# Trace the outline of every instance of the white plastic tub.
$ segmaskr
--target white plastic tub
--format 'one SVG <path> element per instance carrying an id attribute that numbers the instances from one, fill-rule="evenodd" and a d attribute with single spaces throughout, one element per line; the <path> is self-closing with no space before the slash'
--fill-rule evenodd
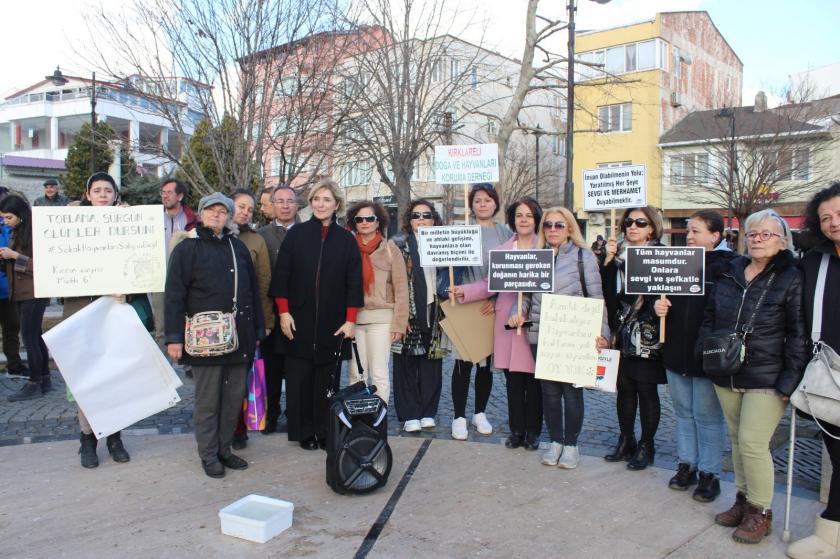
<path id="1" fill-rule="evenodd" d="M 226 535 L 237 537 L 259 543 L 264 543 L 284 531 L 292 525 L 294 508 L 293 503 L 277 499 L 251 494 L 223 508 L 219 512 L 221 523 L 221 532 Z"/>

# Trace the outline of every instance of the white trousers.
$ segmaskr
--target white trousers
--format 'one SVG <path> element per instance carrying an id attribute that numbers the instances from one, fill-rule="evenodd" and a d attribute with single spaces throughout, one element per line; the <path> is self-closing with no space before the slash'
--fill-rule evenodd
<path id="1" fill-rule="evenodd" d="M 359 324 L 355 325 L 355 337 L 361 362 L 364 369 L 364 379 L 367 384 L 374 384 L 377 388 L 376 393 L 388 404 L 391 388 L 390 383 L 389 366 L 391 342 L 390 322 L 384 323 Z M 363 379 L 359 374 L 355 358 L 350 358 L 349 379 L 350 385 Z"/>

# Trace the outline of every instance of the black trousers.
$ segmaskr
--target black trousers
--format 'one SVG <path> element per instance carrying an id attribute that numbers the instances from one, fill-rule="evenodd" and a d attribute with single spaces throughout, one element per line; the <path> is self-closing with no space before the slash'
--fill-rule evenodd
<path id="1" fill-rule="evenodd" d="M 7 371 L 12 372 L 18 372 L 24 369 L 24 366 L 20 356 L 20 325 L 16 305 L 11 299 L 2 299 L 0 302 L 0 328 L 2 328 L 2 348 L 7 360 Z"/>
<path id="2" fill-rule="evenodd" d="M 424 356 L 415 356 L 394 353 L 393 358 L 393 369 L 394 403 L 398 420 L 402 422 L 412 420 L 418 420 L 424 418 L 434 418 L 437 413 L 442 387 L 442 359 L 429 359 Z"/>
<path id="3" fill-rule="evenodd" d="M 653 444 L 661 415 L 660 401 L 657 384 L 633 380 L 626 374 L 621 374 L 620 370 L 617 381 L 617 393 L 616 402 L 619 425 L 621 434 L 625 436 L 634 436 L 636 409 L 638 404 L 641 426 L 641 434 L 640 441 Z"/>
<path id="4" fill-rule="evenodd" d="M 543 413 L 542 404 L 542 394 L 540 381 L 531 373 L 512 372 L 505 370 L 507 390 L 510 429 L 512 433 L 532 433 L 536 435 L 541 434 Z"/>
<path id="5" fill-rule="evenodd" d="M 273 330 L 271 335 L 265 340 L 261 344 L 262 355 L 264 360 L 266 377 L 266 385 L 267 407 L 266 413 L 268 422 L 277 421 L 282 412 L 281 403 L 282 386 L 285 375 L 284 364 L 284 356 L 274 351 L 274 344 L 273 337 L 277 331 L 279 335 L 279 329 Z"/>
<path id="6" fill-rule="evenodd" d="M 286 355 L 285 360 L 286 386 L 286 413 L 288 420 L 288 441 L 300 441 L 315 437 L 322 439 L 327 439 L 329 420 L 329 405 L 327 395 L 328 389 L 337 390 L 341 379 L 337 376 L 331 381 L 331 377 L 335 364 L 316 364 L 313 360 Z"/>
<path id="7" fill-rule="evenodd" d="M 466 407 L 473 363 L 468 361 L 456 360 L 453 369 L 451 383 L 451 389 L 454 413 L 454 418 L 466 417 Z M 483 366 L 476 364 L 474 414 L 486 412 L 486 407 L 492 390 L 493 380 L 492 372 L 489 365 Z"/>
<path id="8" fill-rule="evenodd" d="M 840 522 L 840 441 L 823 434 L 823 440 L 826 446 L 830 459 L 832 467 L 832 472 L 826 509 L 821 516 L 825 519 L 836 522 Z M 835 436 L 840 436 L 840 427 L 821 422 L 828 432 Z"/>
<path id="9" fill-rule="evenodd" d="M 227 365 L 193 366 L 195 387 L 195 396 L 193 420 L 199 457 L 206 462 L 211 463 L 217 461 L 218 457 L 230 455 L 234 433 L 242 407 L 243 395 L 245 391 L 248 365 L 244 364 Z"/>
<path id="10" fill-rule="evenodd" d="M 17 310 L 20 321 L 20 333 L 28 355 L 29 371 L 29 381 L 34 382 L 39 382 L 50 374 L 49 367 L 49 356 L 47 348 L 42 338 L 42 320 L 49 301 L 45 297 L 17 302 Z"/>

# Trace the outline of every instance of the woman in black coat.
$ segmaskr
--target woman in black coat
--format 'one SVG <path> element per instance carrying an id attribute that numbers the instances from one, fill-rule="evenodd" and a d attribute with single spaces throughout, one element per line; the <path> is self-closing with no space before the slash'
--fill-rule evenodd
<path id="1" fill-rule="evenodd" d="M 264 323 L 256 276 L 248 248 L 224 226 L 234 209 L 233 201 L 217 192 L 201 198 L 198 208 L 202 225 L 196 228 L 196 237 L 183 239 L 172 251 L 168 265 L 165 292 L 165 340 L 168 354 L 172 359 L 192 366 L 196 390 L 193 419 L 198 450 L 205 473 L 211 477 L 224 477 L 225 467 L 239 470 L 247 468 L 247 462 L 230 452 L 234 433 L 246 388 L 246 376 L 253 359 L 258 339 L 264 337 Z M 231 312 L 235 306 L 238 349 L 218 357 L 190 355 L 184 347 L 186 318 L 201 312 L 212 311 Z"/>
<path id="2" fill-rule="evenodd" d="M 288 428 L 288 440 L 300 442 L 301 447 L 308 450 L 325 449 L 328 423 L 328 390 L 337 388 L 340 379 L 333 372 L 340 351 L 342 360 L 350 357 L 350 345 L 342 343 L 345 338 L 353 338 L 356 314 L 364 304 L 360 253 L 351 233 L 336 223 L 336 215 L 343 210 L 343 201 L 337 184 L 331 180 L 321 180 L 313 188 L 308 199 L 314 215 L 309 221 L 296 225 L 288 233 L 278 253 L 269 293 L 275 299 L 280 317 L 280 325 L 283 336 L 279 336 L 285 357 Z"/>
<path id="3" fill-rule="evenodd" d="M 723 410 L 730 437 L 737 492 L 735 504 L 727 511 L 717 515 L 714 521 L 720 525 L 737 528 L 731 537 L 741 543 L 758 543 L 769 532 L 772 521 L 771 507 L 774 482 L 774 469 L 769 447 L 770 440 L 784 412 L 789 397 L 801 380 L 808 355 L 802 303 L 802 275 L 794 259 L 792 236 L 787 224 L 774 210 L 762 210 L 749 216 L 744 225 L 747 241 L 747 255 L 732 259 L 729 269 L 722 274 L 707 305 L 697 344 L 698 349 L 703 347 L 703 341 L 707 336 L 745 332 L 742 364 L 733 375 L 710 375 Z M 706 375 L 711 372 L 704 362 Z"/>
<path id="4" fill-rule="evenodd" d="M 624 291 L 624 270 L 627 246 L 661 246 L 660 239 L 663 229 L 658 211 L 650 206 L 637 208 L 628 208 L 623 214 L 620 223 L 623 240 L 620 248 L 612 237 L 607 244 L 607 256 L 601 272 L 603 292 L 608 314 L 610 330 L 615 334 L 616 348 L 622 350 L 618 373 L 616 405 L 620 431 L 620 437 L 614 450 L 603 458 L 609 462 L 628 461 L 627 468 L 631 470 L 641 470 L 652 464 L 655 456 L 654 439 L 659 424 L 661 412 L 658 385 L 667 382 L 660 352 L 658 327 L 659 321 L 654 312 L 655 296 L 627 295 Z M 656 345 L 653 352 L 642 355 L 631 355 L 632 348 L 622 346 L 623 329 L 632 322 L 634 316 L 656 329 L 650 331 Z M 637 404 L 641 422 L 641 436 L 637 446 L 634 430 Z"/>
<path id="5" fill-rule="evenodd" d="M 814 313 L 819 312 L 822 320 L 820 341 L 840 355 L 840 327 L 836 321 L 832 320 L 840 307 L 840 182 L 835 182 L 829 187 L 815 194 L 807 206 L 805 219 L 807 229 L 819 242 L 805 257 L 801 266 L 804 273 L 804 310 L 806 331 L 811 330 Z M 820 425 L 829 433 L 823 437 L 832 465 L 832 473 L 826 509 L 816 520 L 815 534 L 789 545 L 787 555 L 794 559 L 840 556 L 840 465 L 840 427 L 820 421 Z M 825 257 L 827 266 L 822 306 L 815 309 L 817 280 L 821 263 Z"/>

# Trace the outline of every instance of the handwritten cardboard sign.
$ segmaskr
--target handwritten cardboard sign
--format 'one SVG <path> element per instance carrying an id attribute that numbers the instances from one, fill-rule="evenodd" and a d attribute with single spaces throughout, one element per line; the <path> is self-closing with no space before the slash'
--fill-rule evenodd
<path id="1" fill-rule="evenodd" d="M 498 144 L 475 144 L 473 145 L 453 145 L 435 146 L 435 180 L 437 184 L 452 184 L 486 182 L 499 182 Z"/>
<path id="2" fill-rule="evenodd" d="M 641 207 L 647 205 L 646 192 L 646 176 L 645 165 L 629 165 L 620 167 L 588 169 L 583 171 L 583 183 L 584 209 L 588 211 L 601 211 L 614 208 Z"/>
<path id="3" fill-rule="evenodd" d="M 535 378 L 566 382 L 583 386 L 594 386 L 596 382 L 598 355 L 595 344 L 596 339 L 601 333 L 603 310 L 603 300 L 552 294 L 544 294 L 541 301 L 538 346 L 536 362 Z"/>
<path id="4" fill-rule="evenodd" d="M 482 250 L 480 226 L 476 225 L 466 226 L 424 227 L 418 229 L 417 235 L 421 266 L 425 267 L 434 266 L 482 266 Z"/>
<path id="5" fill-rule="evenodd" d="M 138 293 L 164 291 L 166 260 L 164 237 L 163 211 L 159 205 L 149 206 L 117 207 L 67 206 L 63 207 L 33 207 L 33 272 L 36 297 L 59 297 L 88 296 L 118 293 Z"/>
<path id="6" fill-rule="evenodd" d="M 554 288 L 553 262 L 554 256 L 552 249 L 537 249 L 533 250 L 489 250 L 488 292 L 552 292 Z"/>
<path id="7" fill-rule="evenodd" d="M 626 261 L 625 290 L 626 294 L 704 295 L 704 277 L 705 251 L 703 247 L 651 247 L 628 247 Z"/>

